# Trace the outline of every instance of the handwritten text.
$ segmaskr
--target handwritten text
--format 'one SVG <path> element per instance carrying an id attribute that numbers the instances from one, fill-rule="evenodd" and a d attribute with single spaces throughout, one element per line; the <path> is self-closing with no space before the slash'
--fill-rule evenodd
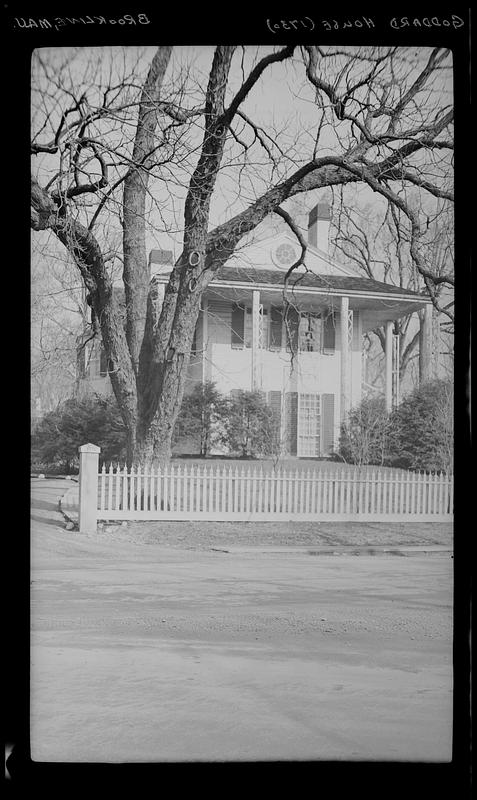
<path id="1" fill-rule="evenodd" d="M 312 31 L 316 28 L 325 31 L 340 31 L 348 29 L 375 29 L 378 25 L 373 17 L 362 16 L 354 18 L 324 19 L 314 20 L 309 17 L 290 19 L 281 19 L 273 20 L 269 18 L 266 21 L 267 26 L 273 34 L 286 31 L 295 32 L 293 31 L 303 32 L 303 30 Z M 464 20 L 458 16 L 453 14 L 446 17 L 439 16 L 427 17 L 394 17 L 387 20 L 386 26 L 393 29 L 410 28 L 437 28 L 441 27 L 457 29 L 465 25 Z"/>
<path id="2" fill-rule="evenodd" d="M 99 16 L 92 16 L 88 15 L 80 17 L 53 17 L 33 18 L 15 17 L 14 22 L 14 27 L 25 29 L 48 29 L 58 30 L 64 27 L 74 25 L 147 25 L 151 23 L 146 14 L 137 14 L 135 15 L 125 14 L 121 17 Z"/>

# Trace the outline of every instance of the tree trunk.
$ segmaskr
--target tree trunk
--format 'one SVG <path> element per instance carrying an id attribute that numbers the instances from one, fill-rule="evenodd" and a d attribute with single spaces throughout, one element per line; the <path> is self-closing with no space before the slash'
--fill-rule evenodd
<path id="1" fill-rule="evenodd" d="M 135 438 L 129 455 L 133 462 L 141 464 L 147 462 L 161 465 L 169 461 L 172 448 L 172 437 L 176 420 L 180 410 L 187 376 L 187 369 L 194 332 L 200 308 L 201 292 L 190 290 L 190 280 L 180 291 L 174 321 L 167 344 L 163 344 L 157 351 L 162 355 L 158 360 L 152 359 L 147 382 L 141 383 L 138 395 L 138 419 Z"/>

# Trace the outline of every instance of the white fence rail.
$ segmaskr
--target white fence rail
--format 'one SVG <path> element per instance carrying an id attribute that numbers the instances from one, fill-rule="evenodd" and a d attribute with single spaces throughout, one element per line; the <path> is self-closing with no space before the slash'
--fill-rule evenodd
<path id="1" fill-rule="evenodd" d="M 295 520 L 430 521 L 447 520 L 453 515 L 453 476 L 442 473 L 405 472 L 401 470 L 373 470 L 360 468 L 341 470 L 281 470 L 269 472 L 258 469 L 223 468 L 198 466 L 171 466 L 165 469 L 136 470 L 112 465 L 107 470 L 104 466 L 98 477 L 97 520 L 104 520 L 261 520 Z"/>

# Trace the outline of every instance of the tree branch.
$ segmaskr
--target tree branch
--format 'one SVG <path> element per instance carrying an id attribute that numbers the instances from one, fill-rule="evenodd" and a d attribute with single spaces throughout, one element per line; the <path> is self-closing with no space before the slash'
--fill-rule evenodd
<path id="1" fill-rule="evenodd" d="M 220 123 L 228 126 L 232 120 L 235 114 L 255 84 L 269 65 L 283 61 L 292 56 L 295 49 L 294 45 L 284 47 L 279 51 L 268 55 L 261 59 L 255 66 L 236 94 L 229 106 L 224 112 Z"/>
<path id="2" fill-rule="evenodd" d="M 286 288 L 287 282 L 293 271 L 303 264 L 307 249 L 307 243 L 298 227 L 290 215 L 283 209 L 279 207 L 275 207 L 274 213 L 281 217 L 285 221 L 296 237 L 301 247 L 301 252 L 299 257 L 289 268 L 284 278 L 284 284 Z"/>

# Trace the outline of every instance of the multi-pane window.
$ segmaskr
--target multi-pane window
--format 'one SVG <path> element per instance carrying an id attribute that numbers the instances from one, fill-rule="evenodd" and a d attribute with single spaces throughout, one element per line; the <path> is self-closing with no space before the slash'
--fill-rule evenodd
<path id="1" fill-rule="evenodd" d="M 304 393 L 299 395 L 298 422 L 298 455 L 305 457 L 316 457 L 320 455 L 320 436 L 321 422 L 320 395 Z"/>
<path id="2" fill-rule="evenodd" d="M 335 321 L 332 314 L 322 315 L 316 312 L 301 312 L 290 304 L 285 310 L 281 307 L 272 305 L 269 309 L 260 305 L 259 324 L 259 347 L 272 350 L 281 350 L 285 343 L 288 350 L 295 353 L 299 350 L 303 352 L 312 352 L 332 354 L 335 349 Z M 237 303 L 232 306 L 231 329 L 231 343 L 234 348 L 252 347 L 252 334 L 253 324 L 252 307 Z"/>
<path id="3" fill-rule="evenodd" d="M 287 454 L 313 458 L 332 454 L 334 446 L 334 394 L 321 395 L 308 393 L 287 392 L 284 397 L 285 427 L 285 445 Z"/>
<path id="4" fill-rule="evenodd" d="M 299 325 L 299 342 L 300 350 L 306 352 L 321 352 L 322 340 L 322 322 L 321 315 L 311 312 L 301 313 Z"/>

